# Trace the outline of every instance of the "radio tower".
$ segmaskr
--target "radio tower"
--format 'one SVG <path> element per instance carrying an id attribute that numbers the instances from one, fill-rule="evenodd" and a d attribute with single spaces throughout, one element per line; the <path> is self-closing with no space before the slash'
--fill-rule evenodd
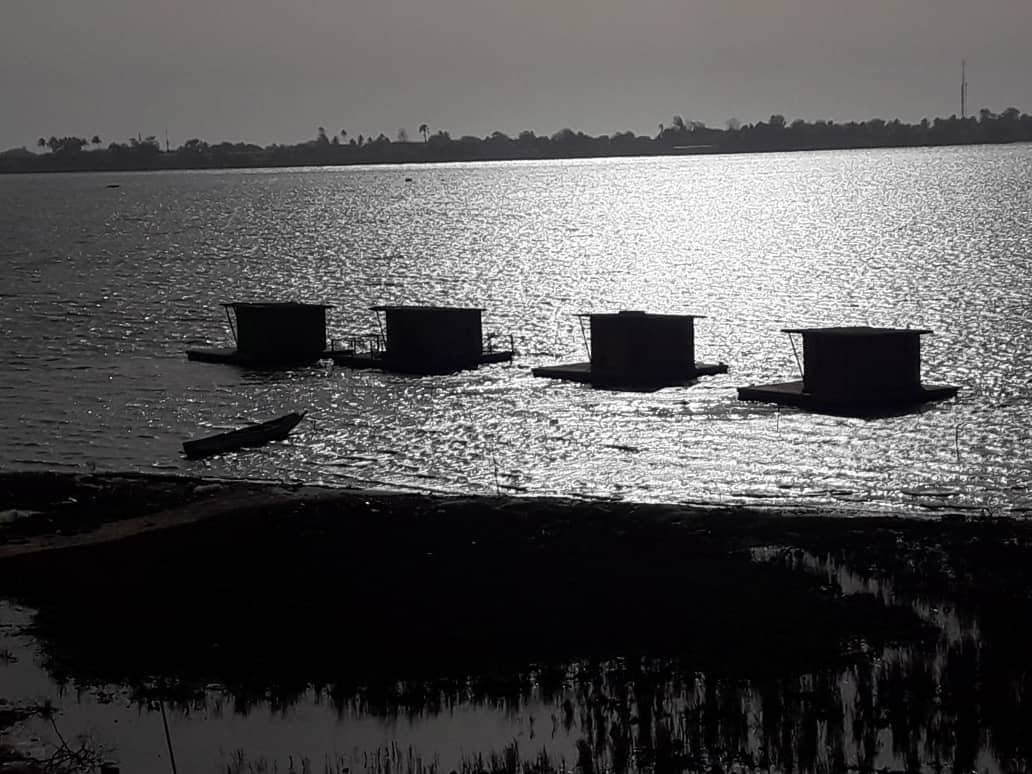
<path id="1" fill-rule="evenodd" d="M 962 59 L 962 73 L 960 94 L 961 100 L 961 117 L 962 119 L 966 117 L 967 91 L 968 85 L 966 79 L 966 60 Z"/>

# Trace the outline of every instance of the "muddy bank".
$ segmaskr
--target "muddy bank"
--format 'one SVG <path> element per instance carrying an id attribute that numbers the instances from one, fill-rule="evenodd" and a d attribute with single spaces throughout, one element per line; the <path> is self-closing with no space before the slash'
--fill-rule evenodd
<path id="1" fill-rule="evenodd" d="M 229 481 L 170 475 L 153 475 L 134 473 L 83 475 L 42 472 L 0 474 L 0 560 L 23 554 L 113 541 L 150 531 L 182 526 L 229 512 L 259 507 L 266 508 L 282 502 L 331 496 L 343 490 L 264 482 Z"/>
<path id="2" fill-rule="evenodd" d="M 748 552 L 753 546 L 776 545 L 832 554 L 860 568 L 889 569 L 917 588 L 967 593 L 971 583 L 985 582 L 1001 593 L 1013 592 L 1015 578 L 1027 589 L 1029 531 L 1018 523 L 919 522 L 888 518 L 842 519 L 730 509 L 707 511 L 668 506 L 535 499 L 449 498 L 163 477 L 28 475 L 0 478 L 5 510 L 35 511 L 0 527 L 0 592 L 41 610 L 36 622 L 56 668 L 123 680 L 158 674 L 244 684 L 258 673 L 285 684 L 342 680 L 368 682 L 370 674 L 405 677 L 497 669 L 564 659 L 645 653 L 679 658 L 728 671 L 796 668 L 842 657 L 843 642 L 915 635 L 920 627 L 902 611 L 866 610 L 867 599 L 843 599 L 818 581 L 783 565 L 755 563 Z"/>
<path id="3" fill-rule="evenodd" d="M 54 665 L 72 667 L 73 653 L 116 654 L 109 666 L 121 680 L 159 672 L 236 683 L 260 673 L 301 684 L 308 680 L 367 680 L 370 673 L 400 676 L 483 670 L 566 658 L 638 653 L 681 656 L 730 668 L 807 663 L 839 657 L 839 643 L 862 632 L 881 637 L 913 623 L 884 617 L 857 627 L 859 599 L 844 603 L 811 579 L 781 567 L 753 563 L 747 549 L 820 523 L 740 511 L 705 512 L 677 507 L 535 499 L 455 498 L 214 482 L 168 478 L 47 476 L 37 480 L 6 477 L 7 507 L 39 512 L 0 531 L 7 546 L 50 548 L 6 557 L 0 565 L 0 591 L 40 610 L 38 630 L 53 647 Z M 67 539 L 55 548 L 46 542 L 58 528 Z M 753 655 L 756 639 L 764 640 L 764 653 Z M 111 532 L 112 524 L 135 527 Z"/>
<path id="4" fill-rule="evenodd" d="M 1021 731 L 1032 718 L 1023 697 L 1032 693 L 1026 655 L 1032 642 L 1032 525 L 1012 520 L 912 520 L 888 517 L 841 518 L 824 515 L 537 499 L 449 498 L 159 477 L 0 477 L 5 510 L 36 511 L 0 526 L 0 593 L 39 610 L 34 626 L 50 670 L 80 682 L 121 683 L 148 694 L 188 701 L 213 682 L 228 688 L 241 708 L 265 699 L 287 706 L 314 685 L 343 706 L 357 699 L 377 714 L 432 708 L 457 697 L 491 700 L 559 689 L 576 663 L 586 712 L 596 712 L 599 685 L 612 708 L 633 692 L 635 723 L 616 711 L 607 729 L 642 727 L 641 704 L 662 705 L 696 674 L 705 673 L 716 703 L 700 729 L 720 720 L 714 749 L 728 749 L 753 733 L 736 719 L 744 684 L 759 685 L 772 739 L 783 737 L 787 755 L 800 755 L 798 729 L 827 724 L 850 701 L 872 748 L 885 724 L 916 750 L 935 734 L 937 760 L 974 761 L 988 727 L 1009 761 L 1029 760 Z M 944 603 L 978 617 L 980 654 L 966 641 L 936 646 L 937 632 L 907 599 Z M 861 674 L 891 643 L 938 658 L 880 672 L 880 683 L 855 679 L 859 698 L 849 699 L 841 684 L 842 669 Z M 826 569 L 832 565 L 891 585 L 895 601 L 876 593 L 843 594 Z"/>

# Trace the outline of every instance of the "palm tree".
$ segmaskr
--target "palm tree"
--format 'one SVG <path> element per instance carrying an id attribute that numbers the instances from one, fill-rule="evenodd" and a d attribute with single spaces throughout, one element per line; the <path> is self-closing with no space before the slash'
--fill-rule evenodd
<path id="1" fill-rule="evenodd" d="M 41 137 L 37 139 L 37 146 L 41 148 L 46 148 L 47 144 L 47 142 L 45 138 Z"/>
<path id="2" fill-rule="evenodd" d="M 418 131 L 424 136 L 424 143 L 428 142 L 428 138 L 429 128 L 425 122 L 419 125 Z"/>
<path id="3" fill-rule="evenodd" d="M 344 129 L 341 129 L 340 131 L 341 141 L 346 140 L 348 132 Z"/>
<path id="4" fill-rule="evenodd" d="M 94 135 L 90 141 L 92 145 L 96 146 L 100 146 L 102 142 L 100 137 L 98 136 L 100 135 Z"/>

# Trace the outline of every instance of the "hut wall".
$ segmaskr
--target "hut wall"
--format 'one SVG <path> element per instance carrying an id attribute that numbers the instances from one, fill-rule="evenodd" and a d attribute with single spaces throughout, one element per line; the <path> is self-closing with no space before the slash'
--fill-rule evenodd
<path id="1" fill-rule="evenodd" d="M 237 332 L 237 349 L 240 354 L 256 359 L 279 360 L 291 360 L 318 359 L 326 349 L 326 313 L 324 307 L 315 305 L 281 304 L 264 305 L 239 305 L 234 307 Z"/>
<path id="2" fill-rule="evenodd" d="M 694 336 L 694 320 L 689 317 L 660 317 L 641 314 L 591 315 L 591 361 L 593 370 L 629 377 L 678 376 L 691 375 L 695 369 Z"/>
<path id="3" fill-rule="evenodd" d="M 920 335 L 914 334 L 859 336 L 809 336 L 804 334 L 804 390 L 821 396 L 855 400 L 878 395 L 912 392 L 920 387 Z"/>
<path id="4" fill-rule="evenodd" d="M 386 309 L 387 356 L 393 360 L 417 364 L 477 363 L 483 352 L 481 313 L 480 309 L 415 308 L 407 309 Z"/>

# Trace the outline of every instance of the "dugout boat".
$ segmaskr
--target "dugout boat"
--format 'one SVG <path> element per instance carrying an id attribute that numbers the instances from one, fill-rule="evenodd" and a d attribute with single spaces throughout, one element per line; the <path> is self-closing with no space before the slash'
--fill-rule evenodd
<path id="1" fill-rule="evenodd" d="M 183 451 L 186 456 L 194 459 L 246 448 L 258 447 L 270 442 L 286 438 L 305 416 L 307 412 L 295 412 L 264 422 L 250 425 L 246 427 L 183 443 Z"/>

